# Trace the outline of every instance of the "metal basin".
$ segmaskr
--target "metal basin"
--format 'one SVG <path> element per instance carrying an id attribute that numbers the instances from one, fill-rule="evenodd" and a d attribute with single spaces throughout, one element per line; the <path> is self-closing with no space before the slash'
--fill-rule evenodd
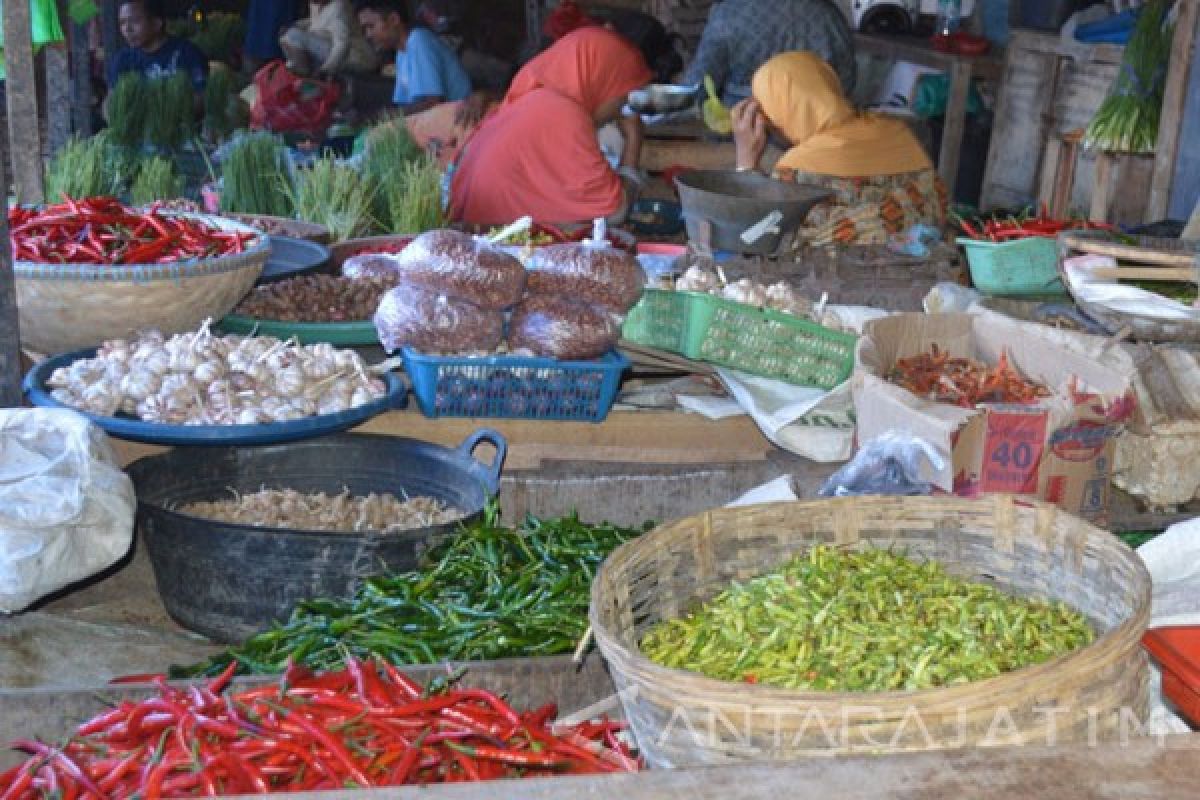
<path id="1" fill-rule="evenodd" d="M 689 239 L 717 250 L 725 250 L 743 254 L 770 255 L 776 253 L 784 236 L 796 230 L 803 222 L 812 208 L 833 194 L 827 189 L 811 185 L 781 181 L 753 172 L 708 170 L 683 172 L 675 180 L 680 196 Z M 743 241 L 742 234 L 776 210 L 782 215 L 774 232 L 769 232 L 752 242 Z"/>

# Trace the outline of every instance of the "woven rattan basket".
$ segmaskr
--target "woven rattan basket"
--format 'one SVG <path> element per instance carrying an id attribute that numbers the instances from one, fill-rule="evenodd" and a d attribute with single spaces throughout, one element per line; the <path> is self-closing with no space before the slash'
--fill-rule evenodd
<path id="1" fill-rule="evenodd" d="M 719 510 L 673 522 L 620 547 L 602 566 L 593 585 L 590 617 L 596 641 L 607 661 L 641 751 L 653 767 L 679 767 L 850 753 L 877 753 L 977 746 L 1112 740 L 1146 722 L 1148 663 L 1138 643 L 1150 619 L 1150 577 L 1139 559 L 1113 536 L 1049 505 L 1019 506 L 1007 495 L 981 499 L 860 497 Z M 1013 593 L 1061 599 L 1084 613 L 1100 633 L 1092 645 L 1057 659 L 983 681 L 930 690 L 873 694 L 794 691 L 718 680 L 653 664 L 638 651 L 638 642 L 653 623 L 682 615 L 691 603 L 709 599 L 735 581 L 756 577 L 820 542 L 852 547 L 902 547 L 911 557 L 937 559 L 953 574 L 975 581 L 993 583 Z"/>
<path id="2" fill-rule="evenodd" d="M 98 265 L 14 263 L 22 347 L 43 354 L 55 354 L 96 346 L 107 339 L 127 337 L 142 329 L 156 328 L 168 335 L 196 329 L 207 317 L 216 320 L 228 314 L 254 285 L 270 253 L 266 236 L 241 223 L 221 217 L 185 214 L 220 229 L 254 234 L 256 238 L 243 253 L 218 258 L 163 264 L 116 266 Z"/>
<path id="3" fill-rule="evenodd" d="M 1135 237 L 1137 244 L 1128 244 L 1111 241 L 1104 232 L 1078 231 L 1058 236 L 1059 270 L 1069 288 L 1063 265 L 1066 259 L 1082 254 L 1110 256 L 1120 261 L 1169 267 L 1191 268 L 1200 266 L 1200 241 L 1141 236 Z M 1104 305 L 1074 297 L 1076 303 L 1082 311 L 1102 325 L 1113 335 L 1127 330 L 1131 339 L 1147 342 L 1200 342 L 1200 311 L 1193 318 L 1172 320 L 1135 314 L 1117 310 Z"/>

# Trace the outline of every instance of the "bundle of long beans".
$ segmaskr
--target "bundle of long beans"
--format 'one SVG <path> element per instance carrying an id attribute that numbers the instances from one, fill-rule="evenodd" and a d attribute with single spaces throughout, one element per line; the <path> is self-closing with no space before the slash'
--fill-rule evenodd
<path id="1" fill-rule="evenodd" d="M 394 179 L 382 187 L 386 197 L 390 232 L 415 234 L 443 227 L 449 222 L 442 206 L 441 184 L 442 174 L 437 163 L 427 155 L 403 164 Z"/>
<path id="2" fill-rule="evenodd" d="M 125 147 L 139 146 L 144 139 L 146 120 L 151 107 L 151 94 L 147 81 L 140 73 L 128 72 L 121 75 L 106 100 L 106 110 L 110 135 L 114 144 Z"/>
<path id="3" fill-rule="evenodd" d="M 1087 129 L 1085 141 L 1087 146 L 1111 152 L 1152 153 L 1156 147 L 1166 74 L 1171 51 L 1174 27 L 1168 20 L 1169 3 L 1165 0 L 1152 0 L 1142 7 L 1130 39 L 1125 49 L 1123 61 L 1112 90 L 1099 109 Z"/>
<path id="4" fill-rule="evenodd" d="M 183 181 L 177 174 L 171 161 L 157 155 L 144 161 L 141 165 L 130 190 L 130 198 L 132 203 L 139 206 L 161 201 L 172 200 L 181 196 L 183 191 Z"/>

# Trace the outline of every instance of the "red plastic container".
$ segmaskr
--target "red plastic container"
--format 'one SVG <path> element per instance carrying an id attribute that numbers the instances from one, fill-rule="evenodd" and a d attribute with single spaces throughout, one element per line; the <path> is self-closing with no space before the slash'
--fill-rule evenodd
<path id="1" fill-rule="evenodd" d="M 1193 725 L 1200 726 L 1200 626 L 1175 626 L 1155 629 L 1146 633 L 1142 640 L 1143 645 L 1162 668 L 1162 693 L 1173 702 L 1181 714 Z"/>

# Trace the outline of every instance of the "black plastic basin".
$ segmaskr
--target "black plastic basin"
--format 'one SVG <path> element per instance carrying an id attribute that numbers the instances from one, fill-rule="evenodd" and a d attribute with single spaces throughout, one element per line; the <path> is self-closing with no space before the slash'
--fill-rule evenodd
<path id="1" fill-rule="evenodd" d="M 499 432 L 481 428 L 455 449 L 417 440 L 379 435 L 343 434 L 305 442 L 263 447 L 184 448 L 138 460 L 128 468 L 139 495 L 138 529 L 152 563 L 158 589 L 169 615 L 183 626 L 223 643 L 239 642 L 277 620 L 284 620 L 298 601 L 311 598 L 350 598 L 366 577 L 416 568 L 421 554 L 439 538 L 455 534 L 458 522 L 394 533 L 344 533 L 290 530 L 234 524 L 181 514 L 175 510 L 191 502 L 229 498 L 231 490 L 246 494 L 264 488 L 333 493 L 348 489 L 354 496 L 376 492 L 433 497 L 474 519 L 497 490 L 507 446 Z M 484 441 L 496 449 L 491 464 L 480 463 L 471 454 Z"/>

